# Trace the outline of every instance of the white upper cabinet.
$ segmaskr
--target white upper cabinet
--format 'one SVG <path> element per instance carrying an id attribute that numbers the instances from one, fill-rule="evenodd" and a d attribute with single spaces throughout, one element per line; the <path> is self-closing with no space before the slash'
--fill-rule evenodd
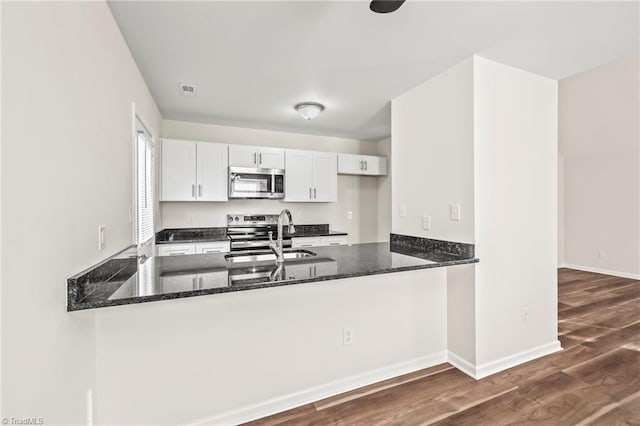
<path id="1" fill-rule="evenodd" d="M 313 175 L 312 171 L 313 165 L 313 153 L 309 151 L 286 150 L 286 157 L 285 184 L 285 201 L 295 202 L 306 201 L 312 201 L 313 191 Z"/>
<path id="2" fill-rule="evenodd" d="M 337 154 L 333 153 L 319 152 L 315 152 L 313 155 L 314 192 L 314 201 L 321 202 L 337 202 Z"/>
<path id="3" fill-rule="evenodd" d="M 285 154 L 283 149 L 274 148 L 239 145 L 229 145 L 229 166 L 234 167 L 263 168 L 284 169 L 285 165 Z"/>
<path id="4" fill-rule="evenodd" d="M 162 139 L 162 146 L 161 194 L 160 201 L 227 201 L 228 155 L 228 145 L 215 143 L 168 139 Z"/>
<path id="5" fill-rule="evenodd" d="M 258 167 L 263 168 L 281 169 L 285 169 L 285 152 L 283 149 L 273 148 L 268 148 L 262 147 L 258 149 Z"/>
<path id="6" fill-rule="evenodd" d="M 343 174 L 370 175 L 387 175 L 387 157 L 382 157 L 365 155 L 345 154 L 338 154 L 338 173 Z"/>
<path id="7" fill-rule="evenodd" d="M 191 201 L 195 200 L 196 192 L 196 142 L 179 140 L 162 139 L 162 148 L 161 193 L 160 201 Z"/>
<path id="8" fill-rule="evenodd" d="M 337 154 L 333 153 L 317 152 L 293 150 L 286 150 L 285 193 L 285 201 L 290 202 L 333 202 L 337 201 Z"/>
<path id="9" fill-rule="evenodd" d="M 228 188 L 227 184 L 228 174 L 228 156 L 227 154 L 228 146 L 224 144 L 202 142 L 198 142 L 196 146 L 197 156 L 197 201 L 227 201 L 228 197 Z"/>

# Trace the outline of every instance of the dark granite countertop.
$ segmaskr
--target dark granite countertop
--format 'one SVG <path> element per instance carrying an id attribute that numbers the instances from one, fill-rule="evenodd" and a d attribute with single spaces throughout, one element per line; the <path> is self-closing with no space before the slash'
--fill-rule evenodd
<path id="1" fill-rule="evenodd" d="M 207 228 L 176 228 L 164 229 L 156 233 L 155 244 L 195 243 L 222 241 L 228 241 L 226 227 L 211 227 Z"/>
<path id="2" fill-rule="evenodd" d="M 312 248 L 314 255 L 307 258 L 287 260 L 279 269 L 273 260 L 238 263 L 227 262 L 224 254 L 212 254 L 164 257 L 155 256 L 140 262 L 135 256 L 135 248 L 123 252 L 89 270 L 71 277 L 68 281 L 68 311 L 80 310 L 222 293 L 339 279 L 370 275 L 472 263 L 479 262 L 473 255 L 473 246 L 462 255 L 432 250 L 426 245 L 392 235 L 392 243 L 374 243 Z"/>
<path id="3" fill-rule="evenodd" d="M 229 241 L 226 235 L 227 227 L 210 227 L 208 228 L 176 228 L 164 229 L 156 234 L 155 244 L 197 243 L 223 241 Z M 301 225 L 296 225 L 296 231 L 293 235 L 286 232 L 286 226 L 283 236 L 284 239 L 299 237 L 340 236 L 344 236 L 349 235 L 345 232 L 335 231 L 330 230 L 328 224 L 308 224 L 310 225 L 303 224 Z"/>

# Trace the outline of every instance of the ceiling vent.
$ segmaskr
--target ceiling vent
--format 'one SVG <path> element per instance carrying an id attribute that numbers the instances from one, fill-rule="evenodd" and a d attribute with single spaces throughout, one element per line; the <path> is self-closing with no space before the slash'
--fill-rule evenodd
<path id="1" fill-rule="evenodd" d="M 180 93 L 184 96 L 192 97 L 196 96 L 196 87 L 193 85 L 188 84 L 184 83 L 178 83 L 179 89 L 180 89 Z"/>

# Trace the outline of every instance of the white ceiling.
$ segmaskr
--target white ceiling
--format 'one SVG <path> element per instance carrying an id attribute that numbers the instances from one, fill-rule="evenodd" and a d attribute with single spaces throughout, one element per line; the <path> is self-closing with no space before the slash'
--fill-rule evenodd
<path id="1" fill-rule="evenodd" d="M 237 1 L 221 2 L 110 1 L 109 6 L 164 117 L 172 119 L 365 139 L 379 138 L 390 134 L 390 100 L 471 55 L 476 54 L 558 80 L 639 51 L 638 8 L 638 2 L 491 2 L 424 2 L 409 0 L 394 14 L 378 15 L 369 12 L 368 1 L 271 1 L 249 2 Z M 327 108 L 316 120 L 306 121 L 298 117 L 292 106 L 301 101 L 322 102 Z M 195 98 L 180 96 L 178 82 L 194 84 L 198 90 Z"/>

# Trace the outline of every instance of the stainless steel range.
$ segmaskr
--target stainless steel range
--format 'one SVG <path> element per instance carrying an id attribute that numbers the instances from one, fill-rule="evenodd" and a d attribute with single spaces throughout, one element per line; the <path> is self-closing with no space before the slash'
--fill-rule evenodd
<path id="1" fill-rule="evenodd" d="M 277 223 L 279 215 L 275 214 L 258 215 L 238 214 L 227 215 L 227 236 L 231 242 L 231 251 L 265 250 L 269 250 L 269 232 L 273 232 L 273 238 L 277 239 Z M 283 235 L 283 248 L 291 247 L 291 237 L 287 235 Z"/>

